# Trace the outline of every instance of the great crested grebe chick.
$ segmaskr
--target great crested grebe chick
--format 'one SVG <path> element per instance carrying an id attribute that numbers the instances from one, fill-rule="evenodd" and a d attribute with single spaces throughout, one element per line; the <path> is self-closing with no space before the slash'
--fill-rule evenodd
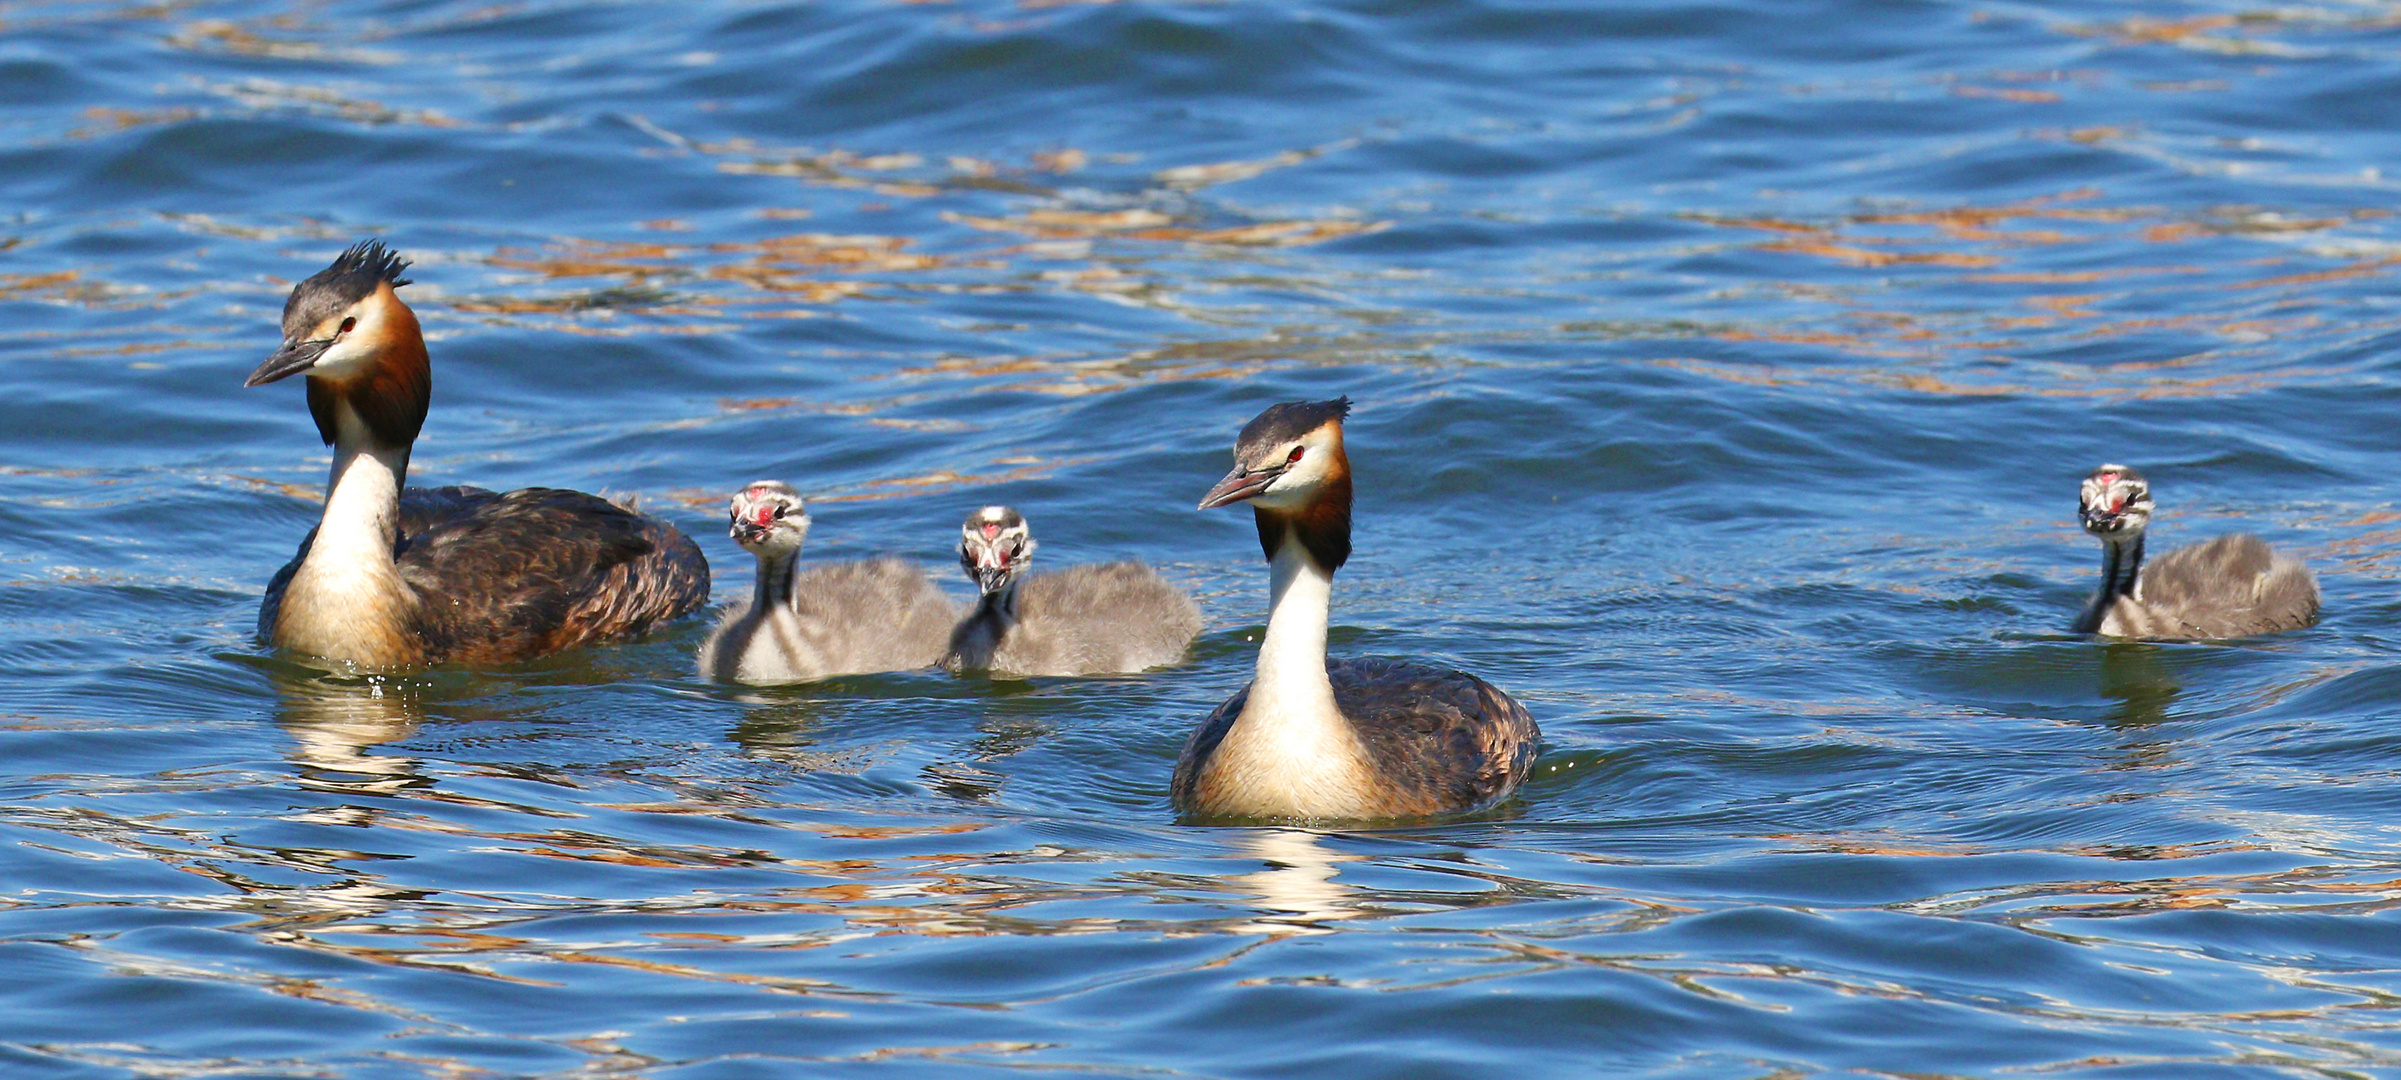
<path id="1" fill-rule="evenodd" d="M 827 564 L 796 573 L 800 551 L 811 523 L 801 496 L 785 483 L 763 480 L 751 484 L 731 499 L 729 536 L 757 558 L 757 578 L 751 598 L 730 608 L 697 655 L 700 675 L 721 681 L 761 684 L 804 682 L 841 675 L 922 669 L 940 662 L 960 610 L 915 562 L 893 557 Z"/>
<path id="2" fill-rule="evenodd" d="M 1540 731 L 1516 700 L 1476 676 L 1452 669 L 1388 660 L 1328 660 L 1325 651 L 1332 576 L 1350 554 L 1352 486 L 1342 433 L 1350 402 L 1340 400 L 1272 405 L 1243 428 L 1235 446 L 1235 467 L 1200 501 L 1201 510 L 1249 501 L 1271 573 L 1271 607 L 1253 682 L 1218 708 L 1191 737 L 1172 775 L 1171 796 L 1180 810 L 1202 817 L 1373 819 L 1429 816 L 1478 810 L 1504 799 L 1524 781 L 1534 765 Z"/>
<path id="3" fill-rule="evenodd" d="M 519 661 L 586 644 L 629 637 L 706 604 L 708 565 L 696 545 L 673 526 L 582 492 L 540 487 L 500 493 L 473 487 L 405 488 L 409 457 L 428 410 L 432 377 L 418 320 L 396 293 L 409 262 L 372 239 L 347 248 L 329 267 L 294 286 L 284 308 L 282 346 L 246 379 L 247 387 L 305 374 L 309 407 L 322 439 L 336 448 L 322 520 L 269 585 L 258 618 L 260 637 L 291 651 L 375 667 Z"/>
<path id="4" fill-rule="evenodd" d="M 2316 622 L 2321 596 L 2311 572 L 2297 560 L 2276 554 L 2256 536 L 2235 534 L 2180 548 L 2144 565 L 2144 539 L 2154 507 L 2148 482 L 2134 468 L 2107 463 L 2090 473 L 2080 486 L 2079 519 L 2084 529 L 2104 543 L 2103 582 L 2098 593 L 2072 627 L 2073 632 L 2142 639 L 2197 639 L 2230 638 L 2301 628 Z"/>
<path id="5" fill-rule="evenodd" d="M 1190 598 L 1141 563 L 1130 561 L 1080 565 L 1041 574 L 1027 574 L 1036 545 L 1027 522 L 1015 509 L 989 505 L 969 515 L 961 527 L 960 564 L 982 592 L 976 607 L 952 632 L 945 667 L 1018 676 L 1066 676 L 1137 672 L 1178 662 L 1201 629 L 1200 611 Z"/>

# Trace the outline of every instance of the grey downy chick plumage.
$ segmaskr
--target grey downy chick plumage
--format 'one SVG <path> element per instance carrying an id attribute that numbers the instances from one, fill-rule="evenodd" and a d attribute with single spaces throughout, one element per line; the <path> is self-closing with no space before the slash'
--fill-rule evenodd
<path id="1" fill-rule="evenodd" d="M 960 611 L 916 562 L 891 556 L 822 565 L 798 572 L 798 556 L 810 523 L 802 498 L 788 484 L 759 480 L 733 497 L 729 535 L 758 559 L 757 581 L 751 598 L 730 608 L 697 656 L 700 675 L 714 680 L 758 684 L 804 682 L 840 675 L 921 669 L 939 662 Z"/>
<path id="2" fill-rule="evenodd" d="M 987 506 L 970 515 L 961 527 L 960 564 L 983 593 L 974 609 L 952 632 L 944 665 L 955 670 L 984 670 L 1015 676 L 1062 676 L 1136 672 L 1178 662 L 1201 629 L 1201 615 L 1191 599 L 1138 561 L 1080 565 L 1053 572 L 1026 574 L 1036 545 L 1024 517 L 1009 507 Z"/>
<path id="3" fill-rule="evenodd" d="M 2146 478 L 2130 467 L 2108 463 L 2091 472 L 2080 487 L 2079 518 L 2083 528 L 2104 543 L 2103 586 L 2072 627 L 2073 632 L 2158 640 L 2231 638 L 2301 628 L 2316 622 L 2322 600 L 2312 574 L 2299 560 L 2275 553 L 2255 535 L 2235 534 L 2180 548 L 2145 565 L 2142 547 L 2154 506 Z"/>

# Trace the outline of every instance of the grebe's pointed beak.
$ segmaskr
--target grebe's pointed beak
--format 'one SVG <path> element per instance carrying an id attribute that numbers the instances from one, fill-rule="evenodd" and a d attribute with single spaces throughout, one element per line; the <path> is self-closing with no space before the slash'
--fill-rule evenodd
<path id="1" fill-rule="evenodd" d="M 1284 471 L 1282 466 L 1252 471 L 1237 465 L 1207 493 L 1198 505 L 1198 509 L 1206 510 L 1253 498 L 1262 493 Z"/>
<path id="2" fill-rule="evenodd" d="M 308 370 L 334 342 L 332 338 L 320 340 L 287 341 L 247 377 L 244 387 L 253 387 L 271 383 Z"/>

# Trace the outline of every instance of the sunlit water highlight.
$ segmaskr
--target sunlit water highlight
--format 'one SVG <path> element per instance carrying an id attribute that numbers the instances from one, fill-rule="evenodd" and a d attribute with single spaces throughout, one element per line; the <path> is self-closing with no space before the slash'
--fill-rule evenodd
<path id="1" fill-rule="evenodd" d="M 972 1075 L 1012 1070 L 1155 1076 L 2365 1076 L 2401 1071 L 2400 866 L 2393 447 L 2399 5 L 1531 4 L 201 3 L 0 5 L 0 884 L 0 1072 L 31 1077 Z M 704 541 L 724 600 L 750 583 L 720 515 L 741 482 L 777 476 L 813 495 L 812 558 L 902 550 L 940 568 L 964 511 L 995 500 L 1026 509 L 1053 564 L 1139 556 L 1202 598 L 1210 628 L 1182 668 L 1127 678 L 1003 682 L 926 673 L 732 690 L 690 676 L 703 625 L 514 668 L 369 680 L 270 657 L 250 638 L 259 590 L 313 521 L 326 459 L 293 387 L 243 391 L 291 281 L 368 234 L 410 253 L 437 374 L 417 481 L 564 485 L 636 495 Z M 1455 662 L 1516 693 L 1544 724 L 1543 774 L 1488 820 L 1357 832 L 1178 826 L 1165 787 L 1184 734 L 1247 677 L 1266 587 L 1247 519 L 1193 511 L 1240 424 L 1266 402 L 1347 393 L 1360 491 L 1358 554 L 1337 585 L 1333 648 Z M 2104 458 L 2143 465 L 2159 490 L 2163 545 L 2248 528 L 2318 568 L 2328 617 L 2311 631 L 2243 643 L 2103 646 L 2060 633 L 2097 575 L 2098 552 L 2072 525 L 2075 481 Z"/>

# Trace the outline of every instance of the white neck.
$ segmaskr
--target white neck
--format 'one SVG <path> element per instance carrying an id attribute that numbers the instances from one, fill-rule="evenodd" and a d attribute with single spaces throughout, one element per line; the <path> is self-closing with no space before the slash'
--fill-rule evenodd
<path id="1" fill-rule="evenodd" d="M 1326 638 L 1330 607 L 1331 574 L 1317 565 L 1297 538 L 1287 536 L 1271 566 L 1271 601 L 1269 617 L 1257 661 L 1256 678 L 1245 716 L 1265 711 L 1275 714 L 1323 714 L 1339 721 L 1326 668 Z"/>
<path id="2" fill-rule="evenodd" d="M 415 597 L 394 564 L 400 496 L 411 448 L 379 446 L 351 406 L 345 402 L 337 404 L 337 439 L 325 508 L 309 552 L 288 586 L 280 604 L 274 636 L 284 646 L 317 655 L 369 664 L 412 663 L 418 644 L 408 632 L 407 612 Z"/>
<path id="3" fill-rule="evenodd" d="M 390 448 L 377 445 L 350 404 L 338 403 L 338 434 L 323 517 L 309 558 L 312 564 L 330 560 L 348 565 L 364 562 L 390 564 L 397 533 L 398 509 L 411 447 Z"/>
<path id="4" fill-rule="evenodd" d="M 1332 574 L 1318 565 L 1298 538 L 1287 533 L 1272 564 L 1271 609 L 1248 701 L 1217 751 L 1212 768 L 1232 770 L 1227 811 L 1260 815 L 1337 818 L 1371 816 L 1374 802 L 1363 746 L 1336 703 L 1325 663 Z"/>

